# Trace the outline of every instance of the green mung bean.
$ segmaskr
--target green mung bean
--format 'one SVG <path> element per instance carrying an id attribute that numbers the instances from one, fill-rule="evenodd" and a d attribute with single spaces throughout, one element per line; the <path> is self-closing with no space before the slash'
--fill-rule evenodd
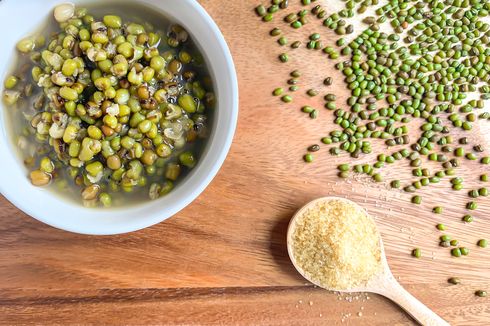
<path id="1" fill-rule="evenodd" d="M 308 96 L 313 97 L 318 95 L 318 90 L 314 89 L 310 89 L 306 91 L 306 94 L 308 94 Z"/>
<path id="2" fill-rule="evenodd" d="M 279 60 L 284 63 L 288 62 L 289 60 L 289 55 L 287 53 L 283 53 L 279 55 Z"/>
<path id="3" fill-rule="evenodd" d="M 284 90 L 283 88 L 276 88 L 275 90 L 274 88 L 273 95 L 275 96 L 279 96 L 283 94 Z"/>
<path id="4" fill-rule="evenodd" d="M 274 28 L 270 31 L 270 35 L 273 36 L 277 36 L 281 34 L 283 32 L 278 28 Z"/>
<path id="5" fill-rule="evenodd" d="M 460 247 L 462 248 L 459 248 L 462 255 L 467 256 L 469 253 L 469 249 L 465 247 Z"/>
<path id="6" fill-rule="evenodd" d="M 454 184 L 452 187 L 452 189 L 458 191 L 463 189 L 463 185 L 461 184 Z"/>
<path id="7" fill-rule="evenodd" d="M 451 246 L 449 241 L 441 241 L 439 244 L 439 246 L 446 248 L 450 247 Z"/>
<path id="8" fill-rule="evenodd" d="M 458 248 L 455 248 L 451 249 L 451 255 L 455 257 L 460 257 L 462 254 L 460 249 Z"/>
<path id="9" fill-rule="evenodd" d="M 420 258 L 422 254 L 421 251 L 421 249 L 419 248 L 415 248 L 414 250 L 413 248 L 412 255 L 413 256 L 416 258 Z"/>
<path id="10" fill-rule="evenodd" d="M 272 13 L 269 13 L 265 14 L 262 18 L 262 19 L 264 22 L 268 22 L 272 21 L 273 17 L 273 14 Z"/>
<path id="11" fill-rule="evenodd" d="M 413 196 L 411 200 L 413 202 L 411 203 L 417 204 L 421 204 L 422 200 L 422 198 L 420 196 L 416 195 L 417 196 Z"/>
<path id="12" fill-rule="evenodd" d="M 326 144 L 330 144 L 332 143 L 332 139 L 329 137 L 323 137 L 321 140 L 322 143 Z"/>
<path id="13" fill-rule="evenodd" d="M 466 208 L 469 210 L 476 210 L 478 207 L 477 203 L 474 201 L 470 201 L 472 202 L 468 202 L 466 205 Z"/>
<path id="14" fill-rule="evenodd" d="M 448 279 L 448 283 L 455 285 L 462 283 L 460 282 L 462 281 L 458 278 L 456 277 L 452 277 Z"/>
<path id="15" fill-rule="evenodd" d="M 279 45 L 283 46 L 287 44 L 288 42 L 287 38 L 283 36 L 282 36 L 276 41 L 280 44 Z"/>
<path id="16" fill-rule="evenodd" d="M 262 17 L 266 15 L 267 11 L 265 7 L 262 5 L 260 5 L 256 7 L 255 10 L 258 16 Z"/>
<path id="17" fill-rule="evenodd" d="M 340 178 L 345 179 L 349 177 L 349 172 L 345 171 L 341 171 L 343 172 L 339 172 L 338 175 Z"/>
<path id="18" fill-rule="evenodd" d="M 338 170 L 343 171 L 348 171 L 350 168 L 351 167 L 347 164 L 342 164 L 338 166 Z"/>
<path id="19" fill-rule="evenodd" d="M 310 152 L 316 152 L 320 150 L 320 146 L 318 144 L 314 144 L 314 145 L 309 146 L 307 150 Z"/>
<path id="20" fill-rule="evenodd" d="M 440 241 L 445 241 L 443 242 L 447 241 L 451 241 L 451 237 L 447 235 L 443 235 L 441 236 L 440 237 Z"/>
<path id="21" fill-rule="evenodd" d="M 462 220 L 467 223 L 469 223 L 473 222 L 473 217 L 470 215 L 467 215 L 463 216 Z"/>
<path id="22" fill-rule="evenodd" d="M 479 194 L 478 190 L 471 190 L 468 192 L 468 196 L 472 198 L 476 198 L 480 195 Z"/>
<path id="23" fill-rule="evenodd" d="M 483 290 L 477 290 L 475 293 L 476 296 L 481 297 L 485 297 L 487 296 L 487 292 Z"/>
<path id="24" fill-rule="evenodd" d="M 305 154 L 303 158 L 305 162 L 309 163 L 313 162 L 314 157 L 313 156 L 312 154 L 308 153 L 309 154 Z"/>

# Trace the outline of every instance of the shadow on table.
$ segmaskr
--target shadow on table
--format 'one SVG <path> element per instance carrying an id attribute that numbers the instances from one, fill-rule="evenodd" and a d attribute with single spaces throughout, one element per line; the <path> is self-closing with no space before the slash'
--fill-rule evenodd
<path id="1" fill-rule="evenodd" d="M 296 210 L 292 210 L 291 212 L 280 217 L 275 223 L 271 231 L 270 252 L 273 258 L 275 263 L 280 267 L 282 271 L 298 279 L 302 279 L 302 278 L 293 265 L 288 255 L 287 248 L 287 231 L 289 222 L 293 215 Z"/>

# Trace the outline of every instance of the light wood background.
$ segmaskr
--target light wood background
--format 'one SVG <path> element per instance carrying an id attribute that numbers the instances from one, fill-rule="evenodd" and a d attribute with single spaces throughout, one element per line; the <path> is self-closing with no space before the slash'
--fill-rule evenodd
<path id="1" fill-rule="evenodd" d="M 387 184 L 375 184 L 358 176 L 345 182 L 337 180 L 335 168 L 345 157 L 333 158 L 325 147 L 316 156 L 315 163 L 307 165 L 301 159 L 307 146 L 315 143 L 332 128 L 331 113 L 322 109 L 321 97 L 310 99 L 301 94 L 311 86 L 319 88 L 322 94 L 330 92 L 320 85 L 325 76 L 332 76 L 336 83 L 329 89 L 343 100 L 347 95 L 341 77 L 323 55 L 304 49 L 292 51 L 290 63 L 282 64 L 276 58 L 283 51 L 267 33 L 273 26 L 281 26 L 291 41 L 300 39 L 304 42 L 310 32 L 319 30 L 325 43 L 332 44 L 336 38 L 317 21 L 294 33 L 276 17 L 274 23 L 260 23 L 252 11 L 258 1 L 201 0 L 203 5 L 219 25 L 233 53 L 240 83 L 240 116 L 235 140 L 225 164 L 213 182 L 195 202 L 171 219 L 145 230 L 126 235 L 99 237 L 72 234 L 48 227 L 25 215 L 4 199 L 0 198 L 0 324 L 120 324 L 211 325 L 409 325 L 413 323 L 399 308 L 383 298 L 375 295 L 357 294 L 340 296 L 311 286 L 296 273 L 287 257 L 285 235 L 288 222 L 295 210 L 308 201 L 324 195 L 344 196 L 360 203 L 375 216 L 382 234 L 390 266 L 402 284 L 418 298 L 454 325 L 488 325 L 490 321 L 490 299 L 474 297 L 474 291 L 480 289 L 490 290 L 490 249 L 478 249 L 475 244 L 479 238 L 490 238 L 489 198 L 479 199 L 474 223 L 465 226 L 460 220 L 465 213 L 466 192 L 478 186 L 477 178 L 484 169 L 478 164 L 465 162 L 458 174 L 465 178 L 465 191 L 455 192 L 449 189 L 448 180 L 422 190 L 423 204 L 415 207 L 409 203 L 410 196 L 400 191 L 390 190 Z M 270 95 L 277 86 L 286 86 L 289 72 L 298 67 L 305 74 L 301 79 L 302 92 L 298 92 L 293 103 L 286 105 Z M 448 233 L 470 249 L 470 255 L 459 259 L 451 257 L 447 249 L 438 247 L 439 232 L 434 227 L 440 221 L 448 226 Z M 401 161 L 382 172 L 386 178 L 411 179 L 407 161 Z M 320 118 L 312 121 L 298 109 L 306 103 L 320 108 Z M 488 125 L 474 132 L 471 138 L 480 143 L 489 143 L 481 135 L 490 135 Z M 457 286 L 447 285 L 446 278 L 459 276 L 464 283 Z M 410 251 L 419 246 L 424 253 L 421 259 L 411 258 Z M 431 214 L 431 208 L 437 204 L 445 207 L 443 215 Z M 373 160 L 372 155 L 357 162 Z"/>

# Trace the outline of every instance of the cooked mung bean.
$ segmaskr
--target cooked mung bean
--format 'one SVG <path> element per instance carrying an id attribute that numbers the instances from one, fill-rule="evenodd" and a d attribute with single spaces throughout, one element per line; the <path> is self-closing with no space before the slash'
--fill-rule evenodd
<path id="1" fill-rule="evenodd" d="M 61 193 L 80 196 L 86 206 L 112 207 L 141 200 L 145 196 L 154 199 L 166 194 L 172 189 L 173 184 L 197 164 L 200 152 L 208 133 L 208 120 L 216 103 L 212 82 L 201 54 L 182 25 L 173 24 L 154 13 L 142 11 L 140 22 L 125 21 L 124 13 L 134 12 L 134 5 L 120 4 L 117 9 L 107 5 L 98 6 L 93 16 L 85 8 L 76 8 L 71 4 L 60 4 L 54 10 L 54 18 L 58 23 L 49 30 L 52 39 L 44 41 L 43 37 L 26 37 L 17 43 L 19 59 L 14 72 L 5 79 L 3 98 L 8 107 L 20 151 L 31 170 L 30 177 L 33 186 L 56 184 Z M 260 6 L 255 9 L 258 15 L 266 17 L 265 7 Z"/>

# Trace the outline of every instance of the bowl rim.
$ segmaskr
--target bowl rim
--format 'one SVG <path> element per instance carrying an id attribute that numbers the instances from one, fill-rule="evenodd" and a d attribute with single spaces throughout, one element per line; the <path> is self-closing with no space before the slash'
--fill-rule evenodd
<path id="1" fill-rule="evenodd" d="M 136 231 L 159 223 L 174 215 L 195 200 L 204 190 L 214 178 L 224 162 L 231 146 L 235 132 L 238 119 L 239 101 L 238 81 L 232 55 L 221 32 L 215 22 L 201 5 L 197 1 L 189 0 L 170 0 L 170 2 L 177 2 L 181 5 L 186 5 L 195 10 L 195 16 L 203 22 L 212 34 L 213 43 L 217 45 L 224 61 L 220 62 L 227 76 L 219 76 L 223 83 L 227 83 L 231 95 L 227 96 L 229 117 L 225 122 L 227 129 L 224 133 L 224 138 L 220 140 L 220 149 L 212 144 L 216 143 L 215 130 L 220 122 L 220 114 L 215 114 L 212 133 L 206 145 L 200 160 L 207 159 L 210 166 L 207 170 L 201 169 L 202 175 L 194 188 L 179 191 L 186 196 L 174 198 L 176 202 L 168 207 L 162 207 L 162 211 L 157 209 L 156 204 L 163 199 L 152 201 L 134 206 L 115 208 L 102 212 L 102 210 L 85 208 L 81 205 L 75 205 L 52 194 L 48 195 L 65 209 L 70 210 L 64 214 L 74 213 L 78 214 L 78 210 L 103 216 L 108 219 L 107 224 L 94 226 L 82 225 L 65 221 L 61 216 L 61 210 L 49 208 L 41 202 L 37 205 L 32 205 L 34 198 L 26 202 L 22 196 L 22 190 L 17 190 L 17 187 L 10 187 L 4 182 L 0 181 L 0 193 L 19 209 L 37 220 L 56 228 L 76 233 L 91 235 L 111 235 Z M 5 152 L 19 164 L 19 159 L 15 153 L 7 147 L 12 146 L 12 141 L 5 130 L 5 123 L 8 119 L 0 111 L 0 121 L 2 129 L 0 133 L 0 153 Z M 138 0 L 139 2 L 164 12 L 170 16 L 165 8 L 166 2 L 147 0 Z M 210 73 L 214 75 L 216 68 L 211 65 L 209 55 L 206 51 L 206 47 L 201 44 L 195 38 L 195 43 L 199 46 L 203 55 L 208 62 Z M 132 221 L 115 223 L 119 214 L 128 214 L 135 215 Z M 6 164 L 0 159 L 0 180 L 8 174 Z M 189 184 L 189 180 L 198 179 L 193 170 L 181 183 Z M 218 76 L 214 76 L 216 92 L 220 84 Z M 223 104 L 218 93 L 218 110 Z M 94 1 L 79 0 L 74 3 L 89 3 Z M 213 147 L 216 153 L 209 153 Z M 180 21 L 177 17 L 170 17 L 175 20 Z M 0 102 L 0 109 L 5 106 Z M 193 30 L 189 29 L 190 34 L 193 34 Z M 48 194 L 53 191 L 45 190 Z M 175 189 L 169 196 L 178 190 Z M 55 1 L 61 3 L 67 1 Z M 7 67 L 5 73 L 9 71 Z M 195 169 L 199 169 L 199 165 Z"/>

